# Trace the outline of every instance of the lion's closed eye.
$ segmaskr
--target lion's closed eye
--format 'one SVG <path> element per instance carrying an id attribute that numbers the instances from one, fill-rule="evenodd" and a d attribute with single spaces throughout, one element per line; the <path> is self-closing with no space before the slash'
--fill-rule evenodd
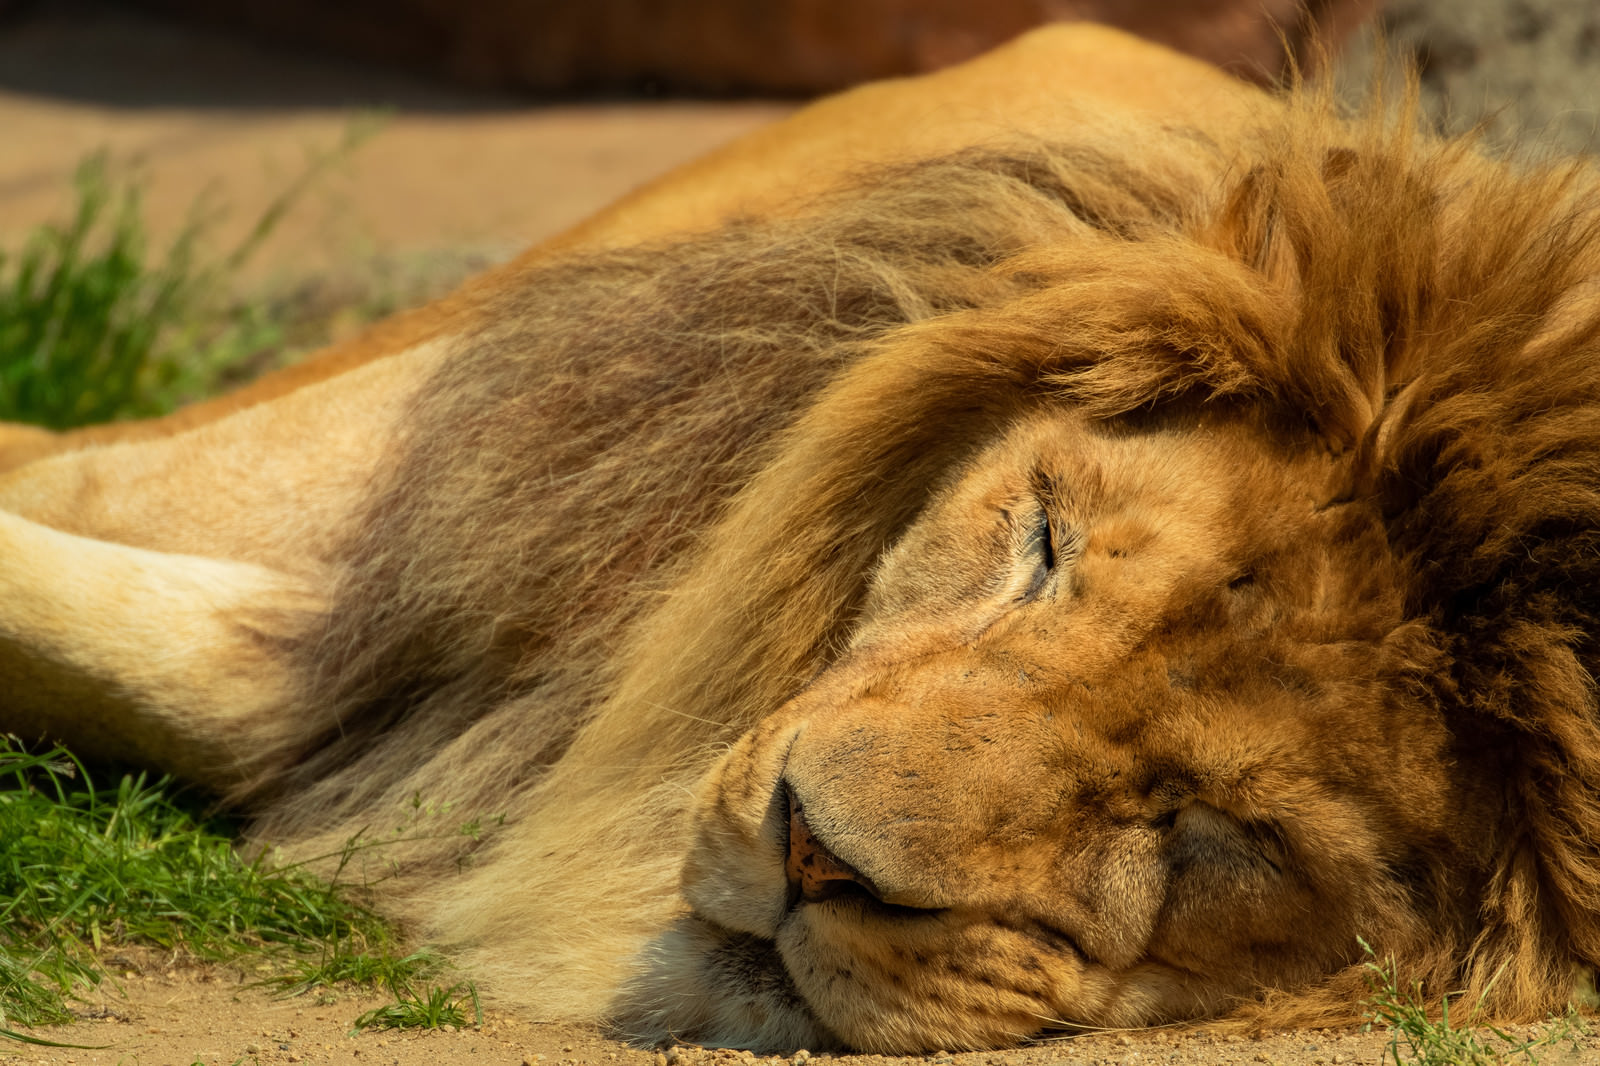
<path id="1" fill-rule="evenodd" d="M 1060 571 L 1069 571 L 1081 549 L 1083 538 L 1080 531 L 1067 519 L 1060 489 L 1056 479 L 1042 470 L 1036 468 L 1029 477 L 1032 500 L 1030 506 L 1022 509 L 1013 522 L 1015 528 L 1021 531 L 1021 538 L 1015 553 L 1018 563 L 1027 577 L 1015 599 L 1019 603 L 1028 603 L 1043 597 L 1053 598 L 1057 590 L 1055 579 Z"/>
<path id="2" fill-rule="evenodd" d="M 1082 530 L 1066 521 L 1057 509 L 1042 503 L 1038 510 L 1028 516 L 1026 531 L 1017 552 L 1018 565 L 1026 575 L 1026 580 L 1016 599 L 1017 603 L 1024 604 L 1043 599 L 1054 599 L 1060 592 L 1064 578 L 1070 582 L 1073 569 L 1083 551 L 1085 536 Z"/>
<path id="3" fill-rule="evenodd" d="M 1030 524 L 1019 554 L 1024 565 L 1032 568 L 1026 586 L 1018 598 L 1019 602 L 1028 602 L 1037 597 L 1054 572 L 1056 565 L 1056 554 L 1053 541 L 1050 515 L 1042 505 Z"/>
<path id="4" fill-rule="evenodd" d="M 1226 873 L 1281 873 L 1287 860 L 1281 831 L 1270 821 L 1241 819 L 1211 804 L 1196 800 L 1166 813 L 1157 823 L 1167 831 L 1167 861 L 1174 870 L 1183 870 L 1201 863 Z"/>

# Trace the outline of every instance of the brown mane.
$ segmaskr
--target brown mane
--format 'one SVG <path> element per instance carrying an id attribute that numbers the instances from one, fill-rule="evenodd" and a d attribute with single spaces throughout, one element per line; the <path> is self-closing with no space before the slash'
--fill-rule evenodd
<path id="1" fill-rule="evenodd" d="M 303 644 L 307 704 L 327 709 L 325 722 L 249 793 L 265 839 L 333 842 L 418 796 L 470 815 L 508 813 L 514 823 L 472 856 L 481 872 L 447 890 L 419 876 L 411 910 L 430 936 L 467 944 L 475 967 L 508 983 L 532 979 L 513 932 L 561 941 L 589 921 L 625 956 L 672 909 L 686 792 L 714 751 L 751 726 L 838 652 L 875 561 L 945 477 L 1026 411 L 1057 403 L 1112 421 L 1218 405 L 1278 427 L 1291 447 L 1323 449 L 1348 468 L 1348 498 L 1376 502 L 1406 573 L 1415 682 L 1401 695 L 1448 721 L 1464 772 L 1490 766 L 1504 784 L 1504 818 L 1481 828 L 1492 863 L 1477 928 L 1445 930 L 1401 965 L 1436 989 L 1462 987 L 1507 1016 L 1539 1016 L 1567 1001 L 1575 967 L 1600 960 L 1600 519 L 1600 308 L 1591 289 L 1600 259 L 1593 177 L 1580 168 L 1512 170 L 1380 118 L 1347 126 L 1309 99 L 1240 148 L 1171 129 L 1153 141 L 979 152 L 884 173 L 793 221 L 746 223 L 704 238 L 557 264 L 534 276 L 456 354 L 415 405 L 408 446 L 378 478 L 326 627 Z M 451 838 L 398 845 L 388 856 L 405 866 L 445 870 L 468 845 Z M 572 972 L 607 969 L 574 950 L 566 969 L 540 961 L 555 1013 Z M 581 884 L 600 869 L 618 898 L 599 913 Z M 1282 1018 L 1317 1009 L 1315 996 L 1271 1007 Z M 1424 871 L 1418 897 L 1461 890 Z"/>

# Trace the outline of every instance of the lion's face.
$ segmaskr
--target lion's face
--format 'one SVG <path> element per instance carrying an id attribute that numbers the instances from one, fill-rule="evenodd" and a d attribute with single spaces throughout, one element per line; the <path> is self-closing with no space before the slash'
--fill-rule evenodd
<path id="1" fill-rule="evenodd" d="M 1055 412 L 1022 425 L 972 463 L 883 558 L 850 648 L 731 750 L 707 782 L 685 871 L 685 893 L 698 918 L 771 961 L 770 941 L 794 991 L 824 1028 L 854 1047 L 886 1051 L 1007 1044 L 1059 1024 L 1136 1025 L 1212 1013 L 1263 988 L 1300 986 L 1357 958 L 1359 935 L 1377 943 L 1416 935 L 1428 872 L 1455 848 L 1446 829 L 1471 801 L 1451 779 L 1448 732 L 1407 680 L 1437 666 L 1425 638 L 1406 623 L 1381 524 L 1364 505 L 1335 502 L 1338 462 L 1321 453 L 1297 460 L 1263 433 L 1227 424 L 1111 432 Z"/>

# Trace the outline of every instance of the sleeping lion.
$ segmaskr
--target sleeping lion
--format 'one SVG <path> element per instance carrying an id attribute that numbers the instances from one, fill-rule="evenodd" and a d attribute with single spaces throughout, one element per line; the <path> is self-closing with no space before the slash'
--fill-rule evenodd
<path id="1" fill-rule="evenodd" d="M 0 439 L 0 727 L 167 770 L 211 789 L 252 817 L 252 837 L 309 856 L 423 806 L 505 821 L 479 843 L 448 833 L 407 834 L 382 851 L 386 906 L 425 939 L 447 946 L 503 1003 L 549 1019 L 601 1021 L 621 1035 L 771 1049 L 831 1046 L 882 1052 L 1005 1046 L 1061 1027 L 1144 1025 L 1233 1014 L 1275 1025 L 1342 1016 L 1364 994 L 1362 939 L 1435 994 L 1460 989 L 1509 1020 L 1561 1010 L 1600 959 L 1600 208 L 1595 177 L 1578 165 L 1515 169 L 1413 133 L 1409 114 L 1343 122 L 1315 95 L 1270 96 L 1155 46 L 1080 25 L 1044 30 L 962 68 L 837 96 L 680 171 L 447 299 L 239 394 L 156 421 L 53 438 L 16 428 Z"/>

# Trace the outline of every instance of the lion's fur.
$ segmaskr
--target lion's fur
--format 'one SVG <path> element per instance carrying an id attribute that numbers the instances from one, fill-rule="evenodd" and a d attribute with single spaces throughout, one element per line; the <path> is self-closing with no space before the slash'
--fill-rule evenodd
<path id="1" fill-rule="evenodd" d="M 384 898 L 427 937 L 455 947 L 488 987 L 551 1018 L 599 1018 L 650 1037 L 700 1019 L 703 1039 L 781 1043 L 794 1030 L 749 1028 L 737 1010 L 699 1001 L 695 976 L 672 968 L 685 948 L 678 880 L 703 779 L 739 739 L 846 654 L 880 559 L 972 459 L 1038 411 L 1075 411 L 1110 432 L 1205 424 L 1273 443 L 1269 453 L 1352 507 L 1337 557 L 1375 550 L 1371 573 L 1293 575 L 1350 603 L 1352 632 L 1381 625 L 1383 699 L 1361 708 L 1375 731 L 1403 718 L 1428 734 L 1480 824 L 1438 823 L 1470 867 L 1446 868 L 1420 839 L 1393 886 L 1371 897 L 1380 948 L 1435 992 L 1460 989 L 1506 1018 L 1536 1018 L 1567 1003 L 1576 974 L 1600 958 L 1600 348 L 1600 199 L 1584 166 L 1512 167 L 1416 133 L 1408 109 L 1349 123 L 1309 93 L 1290 100 L 1236 144 L 1185 127 L 1111 128 L 1064 145 L 1027 140 L 873 173 L 794 218 L 747 220 L 710 235 L 554 261 L 496 297 L 411 405 L 400 447 L 375 474 L 370 498 L 333 562 L 341 578 L 324 619 L 295 646 L 293 700 L 311 723 L 287 742 L 263 728 L 262 774 L 232 797 L 255 814 L 254 835 L 307 855 L 442 806 L 442 824 L 506 816 L 480 843 L 422 824 L 376 853 L 399 870 Z M 1233 1007 L 1266 1024 L 1336 1017 L 1365 989 L 1355 942 L 1338 946 L 1340 965 Z"/>
<path id="2" fill-rule="evenodd" d="M 709 238 L 555 264 L 508 297 L 418 404 L 410 436 L 422 444 L 395 461 L 357 539 L 326 630 L 308 641 L 306 705 L 325 709 L 325 727 L 281 760 L 294 770 L 257 783 L 258 836 L 334 847 L 355 828 L 384 824 L 414 796 L 450 803 L 465 816 L 509 814 L 519 827 L 490 838 L 477 893 L 419 897 L 430 935 L 508 945 L 531 928 L 572 949 L 561 967 L 545 945 L 537 959 L 474 952 L 474 973 L 502 973 L 502 987 L 537 982 L 539 1010 L 582 1017 L 618 978 L 619 964 L 673 913 L 677 838 L 690 788 L 716 750 L 801 680 L 840 637 L 871 561 L 921 505 L 924 493 L 994 425 L 994 412 L 967 411 L 959 381 L 926 399 L 949 430 L 935 446 L 909 437 L 847 479 L 825 487 L 855 445 L 830 443 L 822 451 L 774 440 L 821 389 L 863 360 L 877 361 L 885 333 L 909 323 L 1004 302 L 1036 286 L 990 269 L 1047 233 L 1077 240 L 1103 221 L 1127 232 L 1175 224 L 1201 143 L 1178 140 L 1166 182 L 1100 151 L 961 159 L 904 168 L 877 192 L 850 192 L 800 221 L 742 224 Z M 763 476 L 825 484 L 815 515 L 761 519 L 758 512 L 793 491 L 787 483 L 740 496 L 723 528 L 761 528 L 762 559 L 744 605 L 728 600 L 723 565 L 749 566 L 750 545 L 728 545 L 737 562 L 694 565 L 694 552 L 736 491 Z M 381 857 L 449 867 L 462 840 L 386 846 Z M 862 479 L 887 488 L 919 467 L 878 514 L 851 513 Z M 866 367 L 845 406 L 876 405 L 882 371 Z M 509 875 L 505 862 L 555 850 L 587 870 L 555 862 Z M 701 642 L 685 638 L 707 623 L 649 611 L 660 602 L 719 619 Z M 821 471 L 787 469 L 782 456 L 826 464 Z M 849 554 L 828 567 L 815 565 L 838 544 Z M 554 825 L 537 813 L 550 802 L 565 813 Z M 604 963 L 593 983 L 573 977 Z M 802 442 L 821 426 L 788 431 Z"/>
<path id="3" fill-rule="evenodd" d="M 507 296 L 416 403 L 406 449 L 380 477 L 325 629 L 306 645 L 304 700 L 324 710 L 324 724 L 250 793 L 265 838 L 327 841 L 390 817 L 412 796 L 453 804 L 452 816 L 509 815 L 458 876 L 459 840 L 398 844 L 390 855 L 412 870 L 407 909 L 429 936 L 463 945 L 475 971 L 548 1015 L 586 1016 L 622 978 L 628 957 L 680 910 L 673 892 L 691 789 L 720 751 L 839 652 L 874 564 L 939 483 L 1026 410 L 1065 402 L 1100 420 L 1147 422 L 1179 409 L 1232 411 L 1332 456 L 1349 499 L 1369 499 L 1385 521 L 1420 665 L 1403 698 L 1436 709 L 1455 738 L 1461 767 L 1504 797 L 1501 818 L 1481 827 L 1486 870 L 1418 874 L 1443 926 L 1398 950 L 1401 969 L 1514 1017 L 1537 1017 L 1567 1002 L 1575 969 L 1600 961 L 1600 727 L 1593 678 L 1600 638 L 1600 323 L 1592 286 L 1600 256 L 1592 178 L 1582 168 L 1512 170 L 1380 119 L 1346 125 L 1304 100 L 1243 145 L 1217 145 L 1177 129 L 1136 144 L 1026 145 L 893 170 L 793 221 L 744 223 L 710 237 L 556 264 Z M 1269 1020 L 1314 1018 L 1361 987 L 1354 966 L 1322 988 L 1275 995 L 1251 1009 Z M 1459 895 L 1478 892 L 1477 915 L 1462 922 Z"/>

